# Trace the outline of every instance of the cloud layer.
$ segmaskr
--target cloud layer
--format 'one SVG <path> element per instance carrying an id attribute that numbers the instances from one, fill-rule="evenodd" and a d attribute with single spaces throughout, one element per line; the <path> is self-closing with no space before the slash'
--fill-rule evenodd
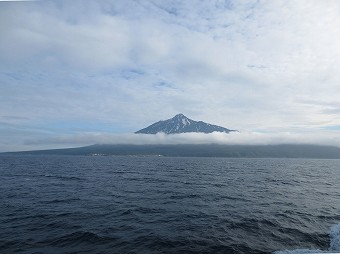
<path id="1" fill-rule="evenodd" d="M 247 133 L 282 135 L 286 133 L 302 136 L 305 131 L 319 137 L 334 135 L 334 131 L 340 129 L 340 71 L 340 4 L 337 0 L 317 1 L 254 1 L 151 1 L 76 1 L 68 1 L 2 2 L 0 10 L 0 89 L 0 134 L 2 138 L 0 150 L 10 149 L 14 146 L 18 148 L 28 140 L 52 140 L 62 136 L 109 135 L 133 132 L 161 119 L 167 119 L 178 113 L 182 113 L 195 120 L 201 120 Z"/>
<path id="2" fill-rule="evenodd" d="M 36 137 L 25 140 L 24 144 L 20 146 L 21 150 L 43 149 L 54 148 L 61 148 L 68 147 L 83 146 L 95 144 L 132 144 L 136 145 L 151 144 L 213 144 L 236 145 L 263 145 L 286 144 L 312 144 L 336 146 L 340 147 L 340 135 L 335 135 L 340 133 L 333 133 L 325 132 L 321 133 L 317 136 L 313 133 L 306 133 L 302 134 L 292 133 L 270 133 L 246 132 L 234 132 L 229 134 L 216 132 L 208 134 L 200 133 L 190 133 L 174 134 L 168 135 L 163 133 L 159 133 L 154 135 L 140 134 L 124 134 L 98 133 L 91 133 L 81 132 L 83 133 L 68 135 L 58 135 L 51 137 Z M 18 150 L 18 148 L 13 146 L 13 151 Z"/>

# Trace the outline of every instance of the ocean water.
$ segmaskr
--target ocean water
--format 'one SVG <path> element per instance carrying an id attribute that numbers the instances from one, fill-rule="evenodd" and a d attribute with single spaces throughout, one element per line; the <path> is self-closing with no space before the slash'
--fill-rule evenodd
<path id="1" fill-rule="evenodd" d="M 135 157 L 45 156 L 0 156 L 0 253 L 270 253 L 283 254 L 294 253 L 340 252 L 340 160 L 195 158 Z"/>

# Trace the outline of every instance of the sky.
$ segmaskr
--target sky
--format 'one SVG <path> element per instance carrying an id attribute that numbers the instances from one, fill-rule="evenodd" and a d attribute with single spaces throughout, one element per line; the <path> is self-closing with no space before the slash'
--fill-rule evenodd
<path id="1" fill-rule="evenodd" d="M 310 143 L 340 145 L 340 1 L 334 0 L 252 0 L 224 1 L 220 0 L 198 1 L 133 0 L 97 1 L 88 0 L 58 1 L 0 1 L 0 151 L 12 151 L 82 146 L 97 143 L 243 143 L 247 144 L 290 143 Z M 142 135 L 132 133 L 157 121 L 168 119 L 181 112 L 190 119 L 203 121 L 239 131 L 231 134 L 220 134 Z"/>

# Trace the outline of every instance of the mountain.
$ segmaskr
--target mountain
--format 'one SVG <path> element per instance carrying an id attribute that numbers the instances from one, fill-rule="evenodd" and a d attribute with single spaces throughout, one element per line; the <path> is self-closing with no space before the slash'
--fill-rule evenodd
<path id="1" fill-rule="evenodd" d="M 200 121 L 195 121 L 186 117 L 182 114 L 178 114 L 170 119 L 162 121 L 157 122 L 145 128 L 134 133 L 139 134 L 155 134 L 161 132 L 167 134 L 184 133 L 193 132 L 202 133 L 223 132 L 228 133 L 236 130 L 232 130 L 219 126 L 210 124 Z"/>
<path id="2" fill-rule="evenodd" d="M 330 146 L 308 145 L 234 145 L 203 144 L 199 145 L 186 144 L 180 145 L 128 145 L 98 144 L 89 146 L 76 148 L 58 149 L 34 151 L 16 152 L 0 153 L 0 156 L 11 155 L 74 155 L 97 156 L 149 156 L 188 157 L 213 157 L 258 158 L 305 158 L 340 159 L 340 148 Z"/>

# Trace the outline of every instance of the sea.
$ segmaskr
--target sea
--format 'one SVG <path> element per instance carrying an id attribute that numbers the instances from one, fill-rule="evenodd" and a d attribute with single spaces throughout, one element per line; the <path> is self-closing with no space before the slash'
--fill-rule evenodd
<path id="1" fill-rule="evenodd" d="M 314 253 L 340 253 L 340 160 L 312 159 L 181 158 L 148 156 L 143 157 L 93 156 L 1 155 L 0 160 L 0 253 L 186 253 L 264 253 L 287 254 Z"/>

